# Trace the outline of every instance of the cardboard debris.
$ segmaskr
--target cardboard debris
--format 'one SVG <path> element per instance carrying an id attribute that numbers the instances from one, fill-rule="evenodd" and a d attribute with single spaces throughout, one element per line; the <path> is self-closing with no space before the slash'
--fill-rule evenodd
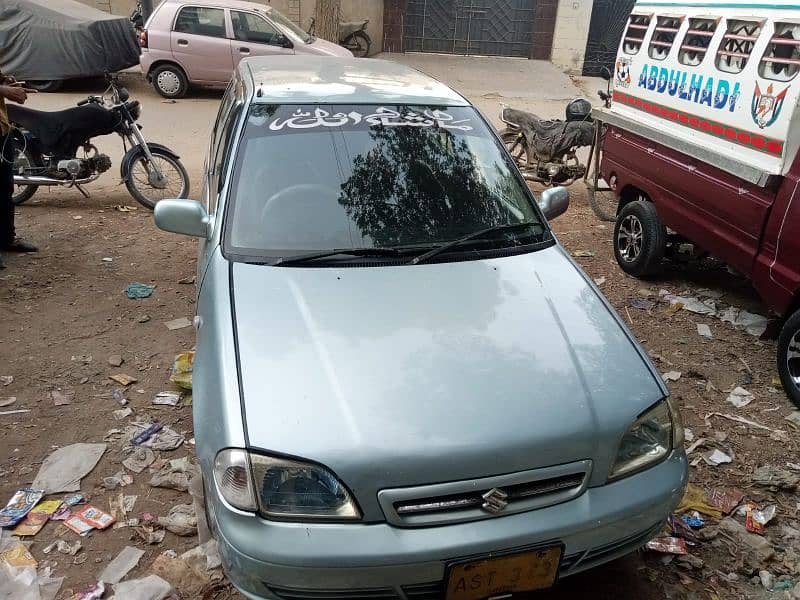
<path id="1" fill-rule="evenodd" d="M 34 507 L 25 517 L 11 532 L 17 536 L 34 536 L 43 528 L 53 514 L 62 506 L 62 500 L 51 500 L 41 502 Z"/>
<path id="2" fill-rule="evenodd" d="M 737 408 L 743 408 L 752 402 L 754 398 L 753 394 L 747 390 L 741 387 L 737 387 L 727 396 L 727 401 Z"/>
<path id="3" fill-rule="evenodd" d="M 165 322 L 165 326 L 170 330 L 177 330 L 193 326 L 192 325 L 192 321 L 186 317 L 182 317 L 169 321 Z"/>
<path id="4" fill-rule="evenodd" d="M 109 377 L 111 379 L 120 384 L 124 386 L 128 386 L 138 381 L 137 379 L 124 373 L 119 373 L 121 374 L 116 374 Z"/>

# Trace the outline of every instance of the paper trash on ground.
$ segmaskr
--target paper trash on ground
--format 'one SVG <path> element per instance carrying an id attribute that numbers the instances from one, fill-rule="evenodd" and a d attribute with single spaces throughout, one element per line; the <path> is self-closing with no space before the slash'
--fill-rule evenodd
<path id="1" fill-rule="evenodd" d="M 45 458 L 34 480 L 33 488 L 44 490 L 44 494 L 53 494 L 61 492 L 76 492 L 80 490 L 80 480 L 93 470 L 108 446 L 102 443 L 77 443 L 57 449 Z"/>
<path id="2" fill-rule="evenodd" d="M 98 577 L 101 582 L 112 584 L 117 584 L 134 568 L 138 565 L 139 561 L 144 554 L 144 550 L 129 546 L 126 546 L 105 568 Z"/>

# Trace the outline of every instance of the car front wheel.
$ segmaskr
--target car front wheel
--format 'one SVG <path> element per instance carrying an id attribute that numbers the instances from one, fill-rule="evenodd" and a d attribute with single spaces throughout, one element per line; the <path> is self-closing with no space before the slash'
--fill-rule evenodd
<path id="1" fill-rule="evenodd" d="M 644 278 L 659 273 L 666 249 L 666 241 L 667 237 L 666 228 L 660 220 L 655 206 L 651 202 L 644 200 L 637 200 L 624 206 L 617 217 L 614 233 L 614 251 L 616 259 L 621 268 L 628 274 L 638 278 Z"/>
<path id="2" fill-rule="evenodd" d="M 778 339 L 778 372 L 785 391 L 794 404 L 800 409 L 800 310 L 797 310 L 785 323 Z"/>

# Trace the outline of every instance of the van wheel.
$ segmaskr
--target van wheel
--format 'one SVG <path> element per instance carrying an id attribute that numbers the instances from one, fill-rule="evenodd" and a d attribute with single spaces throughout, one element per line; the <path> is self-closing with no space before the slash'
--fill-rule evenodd
<path id="1" fill-rule="evenodd" d="M 151 79 L 155 90 L 163 97 L 170 99 L 180 98 L 184 97 L 188 89 L 188 80 L 182 69 L 176 65 L 170 64 L 165 64 L 158 67 L 152 72 Z"/>
<path id="2" fill-rule="evenodd" d="M 777 356 L 779 375 L 785 392 L 796 406 L 800 409 L 800 310 L 797 310 L 785 323 L 779 336 Z"/>
<path id="3" fill-rule="evenodd" d="M 659 219 L 655 206 L 650 202 L 642 200 L 637 200 L 624 206 L 617 217 L 614 233 L 614 251 L 616 259 L 622 270 L 628 274 L 638 278 L 643 278 L 654 275 L 659 272 L 666 248 L 666 229 Z"/>

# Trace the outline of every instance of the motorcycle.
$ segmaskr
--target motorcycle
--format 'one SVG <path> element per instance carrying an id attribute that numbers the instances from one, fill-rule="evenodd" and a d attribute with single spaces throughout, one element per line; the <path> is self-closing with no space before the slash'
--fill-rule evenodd
<path id="1" fill-rule="evenodd" d="M 594 124 L 591 117 L 591 103 L 582 99 L 575 99 L 568 104 L 566 110 L 566 120 L 545 120 L 532 113 L 518 110 L 501 105 L 501 119 L 508 127 L 500 132 L 501 138 L 526 180 L 538 182 L 550 186 L 568 186 L 585 175 L 586 167 L 576 156 L 576 149 L 592 145 L 594 138 Z"/>
<path id="2" fill-rule="evenodd" d="M 338 43 L 352 52 L 355 57 L 361 58 L 368 57 L 371 45 L 371 39 L 366 30 L 369 20 L 365 19 L 357 21 L 339 23 L 339 39 Z M 315 23 L 315 18 L 312 17 L 307 31 L 310 35 L 314 35 Z"/>
<path id="3" fill-rule="evenodd" d="M 127 88 L 118 86 L 116 78 L 106 76 L 109 86 L 102 96 L 91 96 L 79 102 L 77 107 L 55 112 L 45 112 L 11 104 L 6 108 L 13 128 L 7 143 L 14 143 L 14 182 L 16 186 L 12 201 L 18 205 L 30 199 L 40 186 L 59 186 L 78 189 L 85 197 L 89 196 L 82 186 L 91 183 L 111 168 L 112 162 L 108 155 L 100 153 L 91 142 L 92 137 L 116 133 L 122 137 L 125 154 L 121 163 L 121 176 L 129 192 L 138 202 L 152 209 L 159 200 L 167 198 L 187 198 L 189 191 L 189 177 L 177 154 L 163 145 L 147 142 L 141 132 L 142 127 L 137 122 L 141 113 L 141 103 L 130 99 Z"/>

